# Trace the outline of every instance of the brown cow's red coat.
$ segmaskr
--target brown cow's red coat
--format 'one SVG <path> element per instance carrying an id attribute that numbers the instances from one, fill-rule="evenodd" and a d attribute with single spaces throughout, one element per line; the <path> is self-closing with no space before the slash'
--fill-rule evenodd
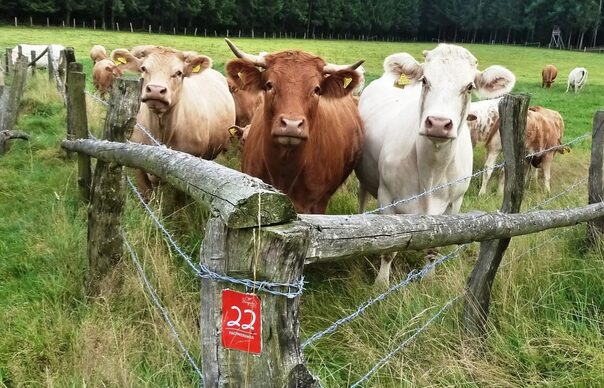
<path id="1" fill-rule="evenodd" d="M 299 51 L 288 51 L 266 55 L 266 70 L 260 71 L 252 64 L 243 60 L 233 60 L 227 64 L 227 71 L 231 79 L 235 81 L 244 89 L 252 91 L 263 90 L 264 98 L 252 119 L 251 126 L 243 151 L 242 170 L 246 173 L 259 178 L 287 194 L 292 199 L 298 213 L 324 213 L 330 198 L 351 172 L 360 155 L 363 138 L 363 126 L 355 103 L 350 93 L 358 82 L 359 75 L 352 70 L 343 70 L 327 75 L 321 74 L 325 63 L 321 58 Z M 298 131 L 291 130 L 297 125 Z"/>

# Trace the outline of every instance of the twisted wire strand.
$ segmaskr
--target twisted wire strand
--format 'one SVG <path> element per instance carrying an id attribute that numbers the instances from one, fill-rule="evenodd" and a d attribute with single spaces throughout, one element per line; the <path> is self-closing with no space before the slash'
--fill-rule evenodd
<path id="1" fill-rule="evenodd" d="M 290 299 L 300 296 L 303 292 L 304 288 L 304 277 L 295 283 L 286 283 L 234 278 L 227 275 L 219 274 L 209 269 L 206 265 L 202 264 L 198 265 L 194 264 L 192 258 L 181 249 L 171 234 L 162 224 L 157 216 L 144 200 L 142 196 L 135 187 L 130 178 L 127 178 L 127 182 L 130 189 L 135 195 L 141 203 L 153 222 L 163 234 L 174 251 L 182 258 L 198 277 L 244 286 L 248 289 L 286 297 Z M 285 289 L 288 291 L 280 291 L 280 289 Z"/>
<path id="2" fill-rule="evenodd" d="M 171 319 L 169 313 L 160 301 L 158 296 L 146 275 L 136 253 L 122 230 L 120 231 L 127 249 L 128 250 L 135 265 L 136 270 L 141 278 L 146 289 L 156 307 L 160 312 L 170 329 L 178 345 L 193 368 L 199 377 L 203 385 L 204 378 L 201 370 L 193 358 L 190 352 L 181 339 L 179 333 Z"/>

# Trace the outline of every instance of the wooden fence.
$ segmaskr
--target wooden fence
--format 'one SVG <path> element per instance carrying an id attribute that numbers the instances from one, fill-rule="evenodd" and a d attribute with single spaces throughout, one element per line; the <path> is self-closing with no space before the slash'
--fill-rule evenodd
<path id="1" fill-rule="evenodd" d="M 80 154 L 82 158 L 95 157 L 94 187 L 90 187 L 90 163 L 81 163 L 79 183 L 82 200 L 90 201 L 88 250 L 90 267 L 89 292 L 96 293 L 99 281 L 123 255 L 123 241 L 119 232 L 124 204 L 125 192 L 122 166 L 139 168 L 153 174 L 211 208 L 212 215 L 207 224 L 199 262 L 208 270 L 239 279 L 252 279 L 292 285 L 300 280 L 305 264 L 347 259 L 365 255 L 375 255 L 409 249 L 422 249 L 477 241 L 481 242 L 479 258 L 468 282 L 464 319 L 469 340 L 484 336 L 493 280 L 511 237 L 588 222 L 591 242 L 598 243 L 604 230 L 603 172 L 604 112 L 597 112 L 594 121 L 589 188 L 589 205 L 572 209 L 518 213 L 523 198 L 525 154 L 524 134 L 529 96 L 506 96 L 500 106 L 501 130 L 506 167 L 506 187 L 501 212 L 492 213 L 445 215 L 297 215 L 291 201 L 283 194 L 259 180 L 218 164 L 165 148 L 123 142 L 133 128 L 139 104 L 140 82 L 121 79 L 114 83 L 105 126 L 104 141 L 86 139 L 83 130 L 76 140 L 64 140 L 61 147 Z M 306 368 L 299 338 L 299 297 L 289 298 L 269 293 L 261 293 L 262 354 L 250 358 L 248 353 L 224 348 L 221 343 L 222 293 L 227 288 L 247 292 L 244 287 L 203 277 L 201 281 L 202 304 L 200 313 L 202 364 L 205 387 L 240 386 L 244 380 L 248 386 L 293 387 L 313 387 L 319 385 Z M 74 65 L 68 76 L 69 110 L 85 110 L 85 105 L 74 103 L 84 92 L 83 76 Z M 69 112 L 68 116 L 75 124 L 85 113 Z"/>

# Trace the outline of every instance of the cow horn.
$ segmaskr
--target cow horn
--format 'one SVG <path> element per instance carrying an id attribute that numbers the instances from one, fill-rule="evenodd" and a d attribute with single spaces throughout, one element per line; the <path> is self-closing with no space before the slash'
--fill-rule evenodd
<path id="1" fill-rule="evenodd" d="M 266 68 L 267 64 L 264 56 L 258 56 L 246 53 L 236 47 L 234 43 L 233 43 L 227 38 L 224 39 L 233 52 L 237 57 L 252 63 L 257 66 L 261 67 Z"/>
<path id="2" fill-rule="evenodd" d="M 364 63 L 364 60 L 359 60 L 359 61 L 351 65 L 341 65 L 328 63 L 324 66 L 323 71 L 324 74 L 329 74 L 334 73 L 338 71 L 345 70 L 354 70 Z"/>

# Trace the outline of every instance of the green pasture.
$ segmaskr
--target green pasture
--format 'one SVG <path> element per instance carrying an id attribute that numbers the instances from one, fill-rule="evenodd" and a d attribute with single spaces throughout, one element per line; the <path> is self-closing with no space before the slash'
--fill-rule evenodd
<path id="1" fill-rule="evenodd" d="M 199 382 L 157 310 L 150 301 L 129 258 L 122 261 L 97 298 L 90 298 L 84 293 L 86 261 L 86 209 L 77 202 L 76 159 L 67 157 L 58 145 L 65 133 L 65 111 L 60 97 L 43 72 L 29 81 L 17 128 L 32 135 L 29 142 L 15 141 L 8 153 L 0 157 L 0 387 L 94 387 L 199 386 Z M 369 379 L 366 387 L 464 386 L 471 387 L 496 386 L 604 386 L 604 251 L 586 249 L 584 225 L 513 239 L 495 281 L 488 340 L 481 352 L 463 346 L 462 303 L 456 303 L 426 331 Z M 410 336 L 449 300 L 462 293 L 479 249 L 474 243 L 461 256 L 446 263 L 421 282 L 413 284 L 367 310 L 363 316 L 305 349 L 308 366 L 325 387 L 344 387 L 357 381 L 378 361 Z M 517 75 L 516 91 L 531 93 L 531 103 L 559 110 L 566 121 L 565 142 L 591 131 L 593 113 L 604 108 L 604 55 L 510 46 L 464 45 L 478 58 L 481 68 L 494 64 L 506 66 Z M 179 257 L 172 253 L 135 200 L 129 195 L 124 223 L 129 237 L 145 265 L 146 272 L 175 323 L 185 344 L 199 361 L 200 346 L 198 324 L 200 296 L 198 282 Z M 301 302 L 302 339 L 308 337 L 355 310 L 358 305 L 381 292 L 371 285 L 380 260 L 371 256 L 350 262 L 308 267 L 305 272 L 308 283 Z M 93 44 L 102 44 L 109 50 L 143 44 L 157 44 L 198 51 L 212 57 L 219 71 L 233 55 L 221 38 L 201 38 L 124 32 L 120 33 L 75 29 L 51 29 L 0 27 L 0 47 L 12 47 L 18 43 L 43 44 L 54 43 L 73 46 L 88 75 L 92 65 L 87 53 Z M 398 43 L 337 41 L 233 39 L 241 49 L 252 52 L 299 48 L 319 54 L 331 62 L 345 63 L 364 58 L 369 81 L 380 76 L 383 58 L 392 53 L 406 51 L 421 59 L 421 50 L 433 48 L 435 43 Z M 540 184 L 530 183 L 523 206 L 526 211 L 575 185 L 574 189 L 541 206 L 549 210 L 586 204 L 590 137 L 573 145 L 571 153 L 554 158 L 551 195 L 546 195 Z M 192 205 L 172 213 L 164 212 L 163 221 L 190 255 L 197 257 L 204 228 L 204 211 Z M 477 198 L 479 180 L 473 180 L 462 210 L 495 211 L 500 206 L 495 175 L 486 198 Z M 356 213 L 356 180 L 352 176 L 330 202 L 330 214 Z M 424 252 L 406 252 L 394 265 L 393 283 L 405 278 L 410 269 L 424 264 Z M 586 87 L 578 94 L 565 93 L 567 72 L 580 65 L 590 71 Z M 559 77 L 551 90 L 540 89 L 541 67 L 551 62 L 559 68 Z M 89 99 L 90 127 L 95 132 L 101 128 L 104 108 Z M 217 161 L 237 168 L 239 155 L 234 149 Z M 482 168 L 484 150 L 475 149 L 475 170 Z M 441 248 L 443 254 L 453 249 Z"/>

